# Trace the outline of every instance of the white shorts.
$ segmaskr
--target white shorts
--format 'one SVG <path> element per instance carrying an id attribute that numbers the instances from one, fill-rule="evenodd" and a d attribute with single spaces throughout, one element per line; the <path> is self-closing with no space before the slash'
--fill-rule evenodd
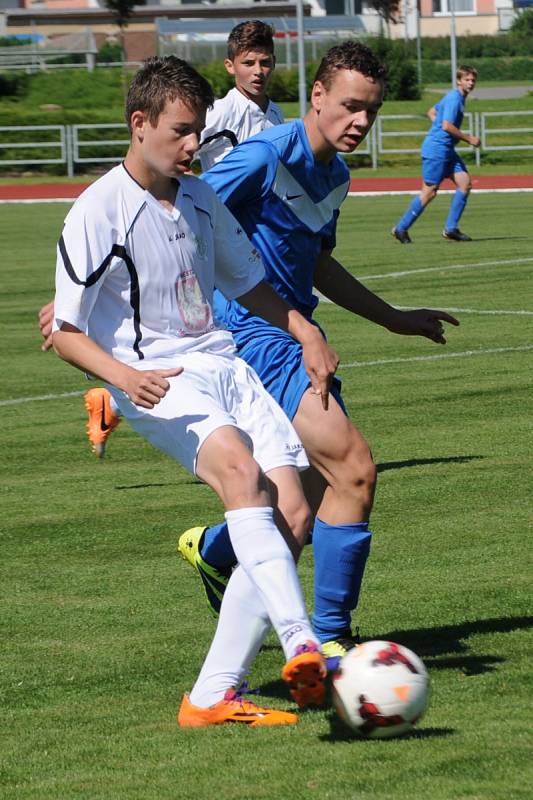
<path id="1" fill-rule="evenodd" d="M 291 466 L 305 470 L 309 465 L 304 449 L 289 419 L 263 386 L 255 372 L 244 360 L 232 355 L 216 355 L 200 352 L 182 354 L 174 359 L 148 363 L 142 362 L 142 369 L 168 369 L 181 366 L 185 369 L 179 376 L 168 378 L 170 389 L 162 400 L 152 409 L 141 408 L 132 403 L 125 393 L 112 386 L 108 386 L 121 412 L 135 430 L 154 445 L 169 455 L 195 475 L 197 457 L 200 447 L 211 433 L 222 426 L 233 426 L 239 430 L 264 473 L 278 467 Z"/>

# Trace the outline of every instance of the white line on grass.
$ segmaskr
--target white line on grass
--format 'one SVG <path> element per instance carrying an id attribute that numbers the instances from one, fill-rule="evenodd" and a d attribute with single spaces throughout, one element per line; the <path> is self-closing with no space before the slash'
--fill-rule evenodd
<path id="1" fill-rule="evenodd" d="M 511 259 L 492 261 L 454 264 L 400 271 L 395 271 L 386 273 L 362 276 L 358 276 L 358 279 L 366 281 L 387 278 L 397 278 L 415 274 L 420 274 L 436 272 L 444 272 L 448 270 L 473 269 L 496 266 L 505 266 L 524 263 L 529 263 L 533 262 L 533 257 L 526 257 L 524 258 Z"/>
<path id="2" fill-rule="evenodd" d="M 418 356 L 371 360 L 369 361 L 353 362 L 345 364 L 341 363 L 340 370 L 348 368 L 352 368 L 406 363 L 413 362 L 422 362 L 439 360 L 453 358 L 465 358 L 483 355 L 500 354 L 510 352 L 521 352 L 533 350 L 533 344 L 515 347 L 485 349 L 455 352 L 450 352 L 425 356 Z"/>
<path id="3" fill-rule="evenodd" d="M 485 349 L 456 352 L 450 352 L 425 356 L 418 356 L 382 359 L 364 361 L 341 364 L 341 369 L 355 368 L 369 366 L 375 366 L 406 363 L 413 362 L 422 362 L 453 358 L 465 358 L 475 356 L 498 354 L 510 352 L 521 352 L 533 350 L 533 344 L 521 346 L 502 348 Z M 86 392 L 83 391 L 18 398 L 0 401 L 0 406 L 12 406 L 35 401 L 53 400 L 71 397 L 80 396 Z"/>
<path id="4" fill-rule="evenodd" d="M 410 195 L 414 196 L 420 194 L 420 189 L 415 190 L 373 191 L 365 191 L 349 192 L 347 197 L 369 197 L 392 196 L 403 196 Z M 519 188 L 491 189 L 472 189 L 472 192 L 476 194 L 511 193 L 515 193 L 524 192 L 529 193 L 533 192 L 533 188 L 527 187 Z M 454 194 L 456 190 L 439 190 L 439 195 Z"/>
<path id="5" fill-rule="evenodd" d="M 0 401 L 0 406 L 12 406 L 30 402 L 52 400 L 84 395 L 86 390 L 82 391 L 78 391 L 56 394 L 51 394 L 36 396 L 17 398 Z"/>
<path id="6" fill-rule="evenodd" d="M 55 203 L 68 203 L 73 204 L 76 198 L 46 198 L 44 199 L 4 199 L 0 200 L 0 204 L 18 204 Z"/>

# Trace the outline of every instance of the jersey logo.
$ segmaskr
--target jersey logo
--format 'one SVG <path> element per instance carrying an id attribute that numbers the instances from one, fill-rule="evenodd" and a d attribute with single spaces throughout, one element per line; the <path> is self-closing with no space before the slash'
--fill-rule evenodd
<path id="1" fill-rule="evenodd" d="M 287 192 L 285 199 L 286 201 L 290 201 L 294 199 L 299 198 L 303 196 L 302 194 L 297 194 L 289 195 Z"/>

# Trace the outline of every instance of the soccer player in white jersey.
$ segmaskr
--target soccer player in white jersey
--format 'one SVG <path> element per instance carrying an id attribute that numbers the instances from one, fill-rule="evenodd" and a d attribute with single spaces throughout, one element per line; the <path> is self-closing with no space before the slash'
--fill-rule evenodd
<path id="1" fill-rule="evenodd" d="M 284 121 L 281 109 L 269 99 L 267 92 L 269 80 L 275 67 L 273 27 L 259 20 L 251 20 L 239 24 L 233 28 L 228 37 L 228 53 L 224 63 L 226 70 L 235 78 L 235 86 L 223 98 L 216 100 L 212 109 L 208 111 L 198 154 L 203 172 L 207 170 L 225 156 L 236 145 L 254 134 Z"/>
<path id="2" fill-rule="evenodd" d="M 314 388 L 325 400 L 338 360 L 315 327 L 277 295 L 264 281 L 264 265 L 239 225 L 208 185 L 188 173 L 213 95 L 208 83 L 187 63 L 172 56 L 149 59 L 135 77 L 128 92 L 126 115 L 131 137 L 126 159 L 84 192 L 68 213 L 58 247 L 53 345 L 60 358 L 105 381 L 124 417 L 141 435 L 189 469 L 216 491 L 225 507 L 230 539 L 239 562 L 228 584 L 215 637 L 193 690 L 184 696 L 178 716 L 179 725 L 196 727 L 232 721 L 256 725 L 293 724 L 296 715 L 257 707 L 236 693 L 268 630 L 270 620 L 280 638 L 286 661 L 281 673 L 299 706 L 323 703 L 325 664 L 308 618 L 294 563 L 307 534 L 310 518 L 297 471 L 307 465 L 304 451 L 288 420 L 261 385 L 253 370 L 235 355 L 233 337 L 214 320 L 212 309 L 213 287 L 284 329 L 302 344 Z"/>
<path id="3" fill-rule="evenodd" d="M 226 70 L 235 77 L 235 87 L 209 109 L 206 116 L 206 125 L 202 133 L 200 148 L 198 154 L 204 172 L 221 159 L 237 144 L 254 134 L 285 121 L 280 107 L 270 100 L 267 93 L 269 81 L 275 66 L 273 28 L 261 20 L 251 20 L 234 26 L 228 37 L 228 55 L 224 62 Z M 97 457 L 103 458 L 109 436 L 120 423 L 120 413 L 111 394 L 103 386 L 88 389 L 84 396 L 84 404 L 88 413 L 87 434 L 93 451 Z M 42 349 L 47 350 L 51 344 L 51 327 L 53 316 L 53 304 L 49 303 L 39 311 L 40 325 L 45 340 Z"/>

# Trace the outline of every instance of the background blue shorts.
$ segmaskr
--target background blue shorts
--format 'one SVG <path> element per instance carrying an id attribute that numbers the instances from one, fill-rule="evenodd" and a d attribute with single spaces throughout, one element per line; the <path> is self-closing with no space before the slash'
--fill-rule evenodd
<path id="1" fill-rule="evenodd" d="M 445 178 L 450 177 L 454 174 L 460 172 L 468 172 L 468 171 L 462 159 L 454 151 L 448 158 L 422 158 L 422 175 L 424 183 L 431 186 L 440 184 Z"/>

